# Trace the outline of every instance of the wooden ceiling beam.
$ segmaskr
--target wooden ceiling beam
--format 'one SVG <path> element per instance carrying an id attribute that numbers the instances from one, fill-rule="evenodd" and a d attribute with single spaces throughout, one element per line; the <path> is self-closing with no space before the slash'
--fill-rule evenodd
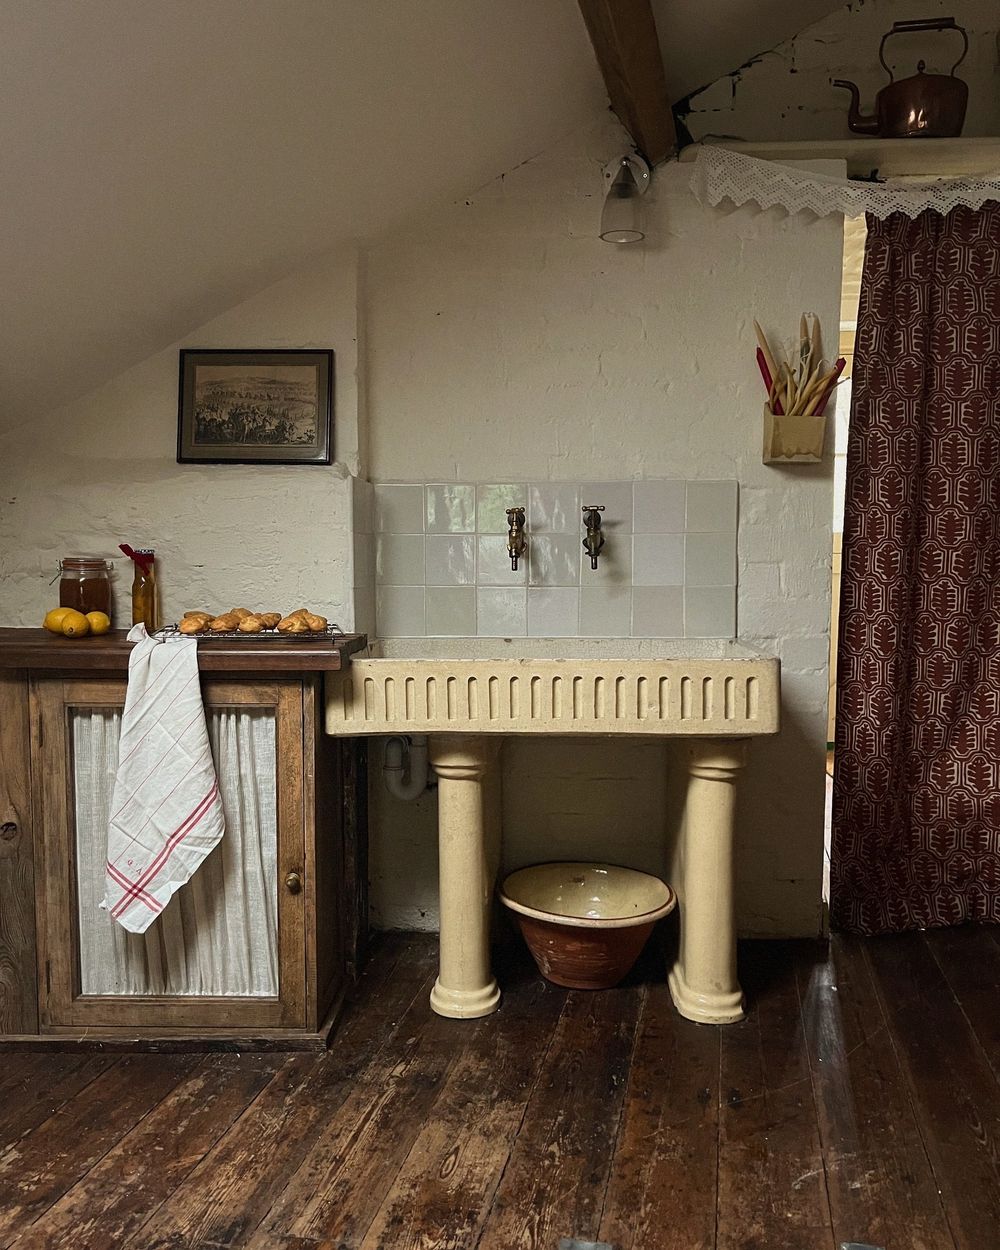
<path id="1" fill-rule="evenodd" d="M 676 152 L 678 144 L 653 12 L 649 0 L 578 0 L 600 67 L 613 109 L 631 136 L 637 148 L 650 164 L 656 164 Z"/>

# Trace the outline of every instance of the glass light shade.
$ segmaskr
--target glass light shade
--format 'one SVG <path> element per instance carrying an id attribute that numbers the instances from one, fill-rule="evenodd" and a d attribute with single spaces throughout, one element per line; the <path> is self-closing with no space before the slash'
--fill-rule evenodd
<path id="1" fill-rule="evenodd" d="M 606 196 L 601 217 L 600 236 L 603 240 L 620 244 L 641 241 L 646 235 L 642 228 L 641 205 L 641 193 L 628 160 L 623 158 L 619 169 L 612 181 Z"/>

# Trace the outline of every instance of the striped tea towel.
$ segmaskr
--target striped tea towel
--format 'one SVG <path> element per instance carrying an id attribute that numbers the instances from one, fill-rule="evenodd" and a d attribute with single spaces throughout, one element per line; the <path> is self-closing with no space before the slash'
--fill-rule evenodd
<path id="1" fill-rule="evenodd" d="M 180 887 L 187 882 L 224 834 L 223 807 L 209 742 L 199 680 L 196 639 L 180 636 L 168 642 L 149 636 L 143 624 L 137 624 L 127 636 L 136 643 L 131 653 L 108 840 L 105 908 L 127 931 L 144 933 Z"/>

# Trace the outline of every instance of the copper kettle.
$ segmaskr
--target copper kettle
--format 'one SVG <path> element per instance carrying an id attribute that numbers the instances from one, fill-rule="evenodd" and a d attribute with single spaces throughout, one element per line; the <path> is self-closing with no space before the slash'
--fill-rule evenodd
<path id="1" fill-rule="evenodd" d="M 852 93 L 848 121 L 852 132 L 888 138 L 923 137 L 952 137 L 960 135 L 964 123 L 968 97 L 968 85 L 953 74 L 968 52 L 969 42 L 965 29 L 949 18 L 897 22 L 882 38 L 879 51 L 879 60 L 889 76 L 889 83 L 877 93 L 875 115 L 862 116 L 859 106 L 859 91 L 855 84 L 846 80 L 834 80 L 832 85 L 848 89 Z M 925 61 L 919 61 L 915 75 L 896 81 L 884 58 L 885 43 L 892 35 L 920 30 L 957 30 L 963 35 L 964 48 L 948 75 L 924 73 Z"/>

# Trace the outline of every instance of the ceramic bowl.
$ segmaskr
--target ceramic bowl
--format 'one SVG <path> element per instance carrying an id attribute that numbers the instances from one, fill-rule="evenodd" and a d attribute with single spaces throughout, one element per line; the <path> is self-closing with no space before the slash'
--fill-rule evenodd
<path id="1" fill-rule="evenodd" d="M 654 876 L 623 867 L 601 863 L 559 862 L 530 866 L 509 875 L 503 883 L 500 895 L 502 903 L 516 914 L 521 931 L 543 977 L 556 984 L 572 988 L 599 989 L 616 986 L 630 970 L 653 929 L 655 922 L 673 910 L 677 899 L 668 885 Z"/>

